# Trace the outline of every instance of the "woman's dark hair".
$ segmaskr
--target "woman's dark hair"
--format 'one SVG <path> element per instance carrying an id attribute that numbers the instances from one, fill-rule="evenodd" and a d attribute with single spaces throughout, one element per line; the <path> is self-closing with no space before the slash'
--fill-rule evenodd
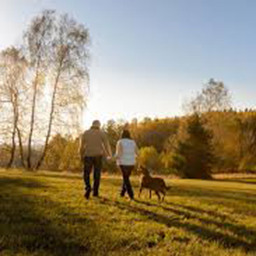
<path id="1" fill-rule="evenodd" d="M 131 136 L 129 131 L 127 130 L 123 130 L 121 137 L 123 139 L 127 138 L 125 139 L 131 139 Z"/>

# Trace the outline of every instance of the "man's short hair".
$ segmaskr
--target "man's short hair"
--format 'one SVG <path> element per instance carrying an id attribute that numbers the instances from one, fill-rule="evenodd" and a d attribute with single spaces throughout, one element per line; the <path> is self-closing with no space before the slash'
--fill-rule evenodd
<path id="1" fill-rule="evenodd" d="M 101 124 L 99 120 L 94 120 L 92 123 L 93 128 L 94 127 L 96 127 L 100 128 Z"/>

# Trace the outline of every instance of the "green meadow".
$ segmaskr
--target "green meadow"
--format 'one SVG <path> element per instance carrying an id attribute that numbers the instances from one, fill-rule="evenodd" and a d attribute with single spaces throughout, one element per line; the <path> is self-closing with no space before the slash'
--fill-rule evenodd
<path id="1" fill-rule="evenodd" d="M 211 181 L 172 179 L 166 179 L 167 184 L 171 187 L 164 203 L 159 203 L 155 194 L 150 201 L 147 191 L 143 191 L 142 196 L 131 202 L 126 198 L 119 198 L 121 180 L 119 176 L 112 177 L 104 176 L 101 181 L 100 198 L 92 198 L 88 201 L 83 198 L 83 182 L 81 176 L 46 172 L 30 172 L 11 170 L 0 170 L 0 255 L 52 255 L 56 256 L 67 255 L 124 255 L 159 255 L 164 256 L 193 255 L 198 256 L 202 255 L 235 256 L 256 255 L 256 179 L 219 180 Z M 139 177 L 135 176 L 132 180 L 136 196 L 138 193 Z"/>

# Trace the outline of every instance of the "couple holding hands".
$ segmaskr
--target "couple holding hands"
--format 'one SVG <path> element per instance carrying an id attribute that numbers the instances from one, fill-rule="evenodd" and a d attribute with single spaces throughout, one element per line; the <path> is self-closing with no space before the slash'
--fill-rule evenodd
<path id="1" fill-rule="evenodd" d="M 92 124 L 91 128 L 83 133 L 81 137 L 80 148 L 80 152 L 81 158 L 84 164 L 85 199 L 89 199 L 92 189 L 90 183 L 90 174 L 93 168 L 93 175 L 94 179 L 93 188 L 93 196 L 98 197 L 99 195 L 99 190 L 101 174 L 102 166 L 102 161 L 104 153 L 106 152 L 108 161 L 109 160 L 113 159 L 112 155 L 112 151 L 106 134 L 101 129 L 101 125 L 99 121 L 95 120 Z M 123 182 L 120 195 L 123 197 L 127 191 L 129 196 L 133 201 L 134 195 L 132 187 L 129 179 L 136 162 L 136 157 L 138 154 L 138 149 L 135 141 L 131 137 L 130 133 L 128 129 L 124 129 L 122 133 L 121 137 L 118 141 L 116 147 L 116 152 L 114 157 L 122 173 L 123 178 Z"/>

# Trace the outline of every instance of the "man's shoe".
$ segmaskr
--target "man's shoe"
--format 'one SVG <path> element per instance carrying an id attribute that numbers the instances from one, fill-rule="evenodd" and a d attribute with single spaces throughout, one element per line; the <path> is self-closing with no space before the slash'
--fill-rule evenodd
<path id="1" fill-rule="evenodd" d="M 87 190 L 84 195 L 84 197 L 88 200 L 90 196 L 90 190 Z"/>
<path id="2" fill-rule="evenodd" d="M 129 202 L 134 202 L 137 201 L 133 198 L 135 197 L 129 197 Z"/>

